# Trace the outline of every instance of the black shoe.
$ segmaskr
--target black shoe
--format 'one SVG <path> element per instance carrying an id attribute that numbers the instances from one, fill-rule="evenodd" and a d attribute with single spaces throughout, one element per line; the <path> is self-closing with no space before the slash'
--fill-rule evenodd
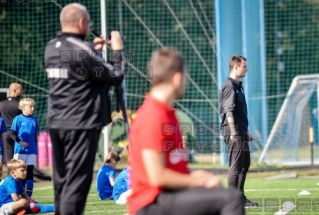
<path id="1" fill-rule="evenodd" d="M 258 207 L 258 203 L 256 202 L 250 201 L 250 200 L 246 198 L 245 202 L 244 203 L 244 207 Z"/>

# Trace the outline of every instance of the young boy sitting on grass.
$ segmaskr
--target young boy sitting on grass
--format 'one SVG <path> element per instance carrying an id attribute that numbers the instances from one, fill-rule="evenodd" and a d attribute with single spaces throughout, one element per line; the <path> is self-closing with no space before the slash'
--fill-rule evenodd
<path id="1" fill-rule="evenodd" d="M 30 198 L 26 194 L 22 185 L 22 180 L 26 178 L 27 173 L 26 171 L 27 167 L 24 161 L 15 159 L 13 159 L 7 163 L 8 172 L 8 176 L 4 180 L 0 182 L 0 214 L 3 215 L 16 214 L 14 215 L 34 214 L 39 212 L 44 213 L 54 212 L 54 205 L 44 205 L 36 203 L 30 203 Z M 0 162 L 0 179 L 2 175 L 2 165 Z"/>
<path id="2" fill-rule="evenodd" d="M 116 174 L 114 169 L 119 161 L 120 161 L 120 158 L 116 152 L 110 152 L 107 156 L 105 160 L 104 164 L 98 172 L 96 182 L 96 189 L 99 196 L 101 200 L 113 200 L 112 196 L 113 188 L 115 181 Z"/>
<path id="3" fill-rule="evenodd" d="M 40 207 L 36 207 L 32 202 L 30 205 L 30 199 L 26 194 L 22 185 L 22 180 L 26 178 L 26 163 L 21 160 L 13 159 L 7 163 L 8 175 L 4 180 L 0 182 L 0 214 L 8 215 L 11 214 L 21 214 L 30 213 L 32 214 L 40 212 Z"/>
<path id="4" fill-rule="evenodd" d="M 131 194 L 132 190 L 130 188 L 130 177 L 129 173 L 130 169 L 129 168 L 125 168 L 118 176 L 116 179 L 113 189 L 113 193 L 112 195 L 114 200 L 116 204 L 127 204 L 127 199 Z"/>

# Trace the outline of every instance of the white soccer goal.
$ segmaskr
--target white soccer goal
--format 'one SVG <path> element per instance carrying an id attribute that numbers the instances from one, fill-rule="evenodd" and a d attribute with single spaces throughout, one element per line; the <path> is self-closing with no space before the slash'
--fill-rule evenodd
<path id="1" fill-rule="evenodd" d="M 305 165 L 310 164 L 311 158 L 309 136 L 309 128 L 313 126 L 316 136 L 319 132 L 318 120 L 319 110 L 318 112 L 319 104 L 319 74 L 315 74 L 311 75 L 301 75 L 294 78 L 279 113 L 273 126 L 265 146 L 259 159 L 259 163 L 290 165 Z M 319 164 L 318 153 L 317 146 L 315 148 L 314 164 Z"/>

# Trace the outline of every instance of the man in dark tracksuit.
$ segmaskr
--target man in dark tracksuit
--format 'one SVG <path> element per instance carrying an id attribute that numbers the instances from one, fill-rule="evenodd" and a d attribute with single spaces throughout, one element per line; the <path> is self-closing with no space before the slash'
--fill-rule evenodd
<path id="1" fill-rule="evenodd" d="M 237 189 L 244 194 L 244 186 L 247 172 L 250 166 L 250 154 L 248 142 L 254 140 L 248 129 L 248 119 L 246 102 L 244 92 L 240 78 L 245 77 L 248 70 L 246 64 L 246 59 L 241 56 L 232 56 L 229 63 L 230 75 L 225 81 L 222 86 L 219 93 L 220 115 L 222 121 L 221 126 L 221 132 L 224 138 L 227 148 L 229 160 L 228 187 Z M 245 206 L 257 206 L 257 203 L 249 200 L 245 196 Z"/>
<path id="2" fill-rule="evenodd" d="M 123 80 L 125 67 L 125 62 L 123 52 L 123 42 L 119 31 L 111 31 L 111 40 L 104 40 L 101 38 L 94 38 L 94 47 L 84 41 L 89 32 L 90 17 L 85 6 L 74 3 L 65 6 L 61 12 L 60 18 L 62 30 L 55 39 L 50 41 L 47 45 L 45 51 L 45 64 L 46 70 L 50 83 L 50 87 L 48 103 L 47 124 L 53 145 L 53 172 L 55 199 L 55 214 L 60 215 L 79 215 L 83 213 L 88 192 L 91 184 L 96 151 L 99 137 L 102 127 L 111 122 L 110 109 L 110 102 L 108 98 L 108 87 L 112 85 L 119 86 Z M 112 50 L 111 65 L 105 62 L 97 51 L 101 51 L 104 44 L 110 45 Z"/>
<path id="3" fill-rule="evenodd" d="M 21 98 L 23 93 L 23 89 L 21 85 L 18 83 L 11 83 L 9 87 L 9 97 L 1 102 L 0 105 L 0 114 L 4 119 L 7 128 L 6 137 L 6 151 L 3 152 L 3 156 L 5 152 L 6 154 L 7 161 L 9 161 L 13 158 L 14 152 L 14 141 L 11 137 L 12 133 L 11 128 L 12 123 L 14 118 L 22 113 L 19 107 L 20 98 Z"/>

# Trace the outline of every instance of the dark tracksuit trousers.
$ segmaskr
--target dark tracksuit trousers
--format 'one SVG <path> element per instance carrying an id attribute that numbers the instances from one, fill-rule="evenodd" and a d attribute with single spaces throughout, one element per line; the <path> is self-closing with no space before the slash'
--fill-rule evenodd
<path id="1" fill-rule="evenodd" d="M 93 169 L 98 142 L 101 130 L 97 129 L 87 130 L 73 130 L 53 129 L 49 129 L 50 136 L 52 141 L 53 165 L 54 190 L 55 194 L 55 215 L 82 215 L 84 210 L 87 196 L 92 181 Z"/>
<path id="2" fill-rule="evenodd" d="M 250 153 L 248 141 L 248 136 L 246 135 L 244 136 L 236 136 L 237 140 L 236 142 L 232 142 L 230 138 L 230 136 L 225 136 L 224 139 L 227 146 L 228 156 L 229 160 L 228 181 L 228 187 L 238 189 L 244 196 L 244 186 L 247 172 L 248 172 L 250 165 Z"/>
<path id="3" fill-rule="evenodd" d="M 203 188 L 196 188 L 192 189 L 188 189 L 176 191 L 164 191 L 157 196 L 154 202 L 144 207 L 137 211 L 136 215 L 185 215 L 189 214 L 194 215 L 244 215 L 245 211 L 243 205 L 243 197 L 241 193 L 236 190 L 232 189 L 214 188 L 209 189 Z"/>
<path id="4" fill-rule="evenodd" d="M 7 132 L 5 134 L 6 141 L 7 151 L 3 153 L 7 153 L 7 161 L 9 161 L 13 158 L 14 152 L 14 146 L 15 142 L 12 138 L 11 136 L 13 131 L 11 131 L 11 128 L 7 128 Z"/>

